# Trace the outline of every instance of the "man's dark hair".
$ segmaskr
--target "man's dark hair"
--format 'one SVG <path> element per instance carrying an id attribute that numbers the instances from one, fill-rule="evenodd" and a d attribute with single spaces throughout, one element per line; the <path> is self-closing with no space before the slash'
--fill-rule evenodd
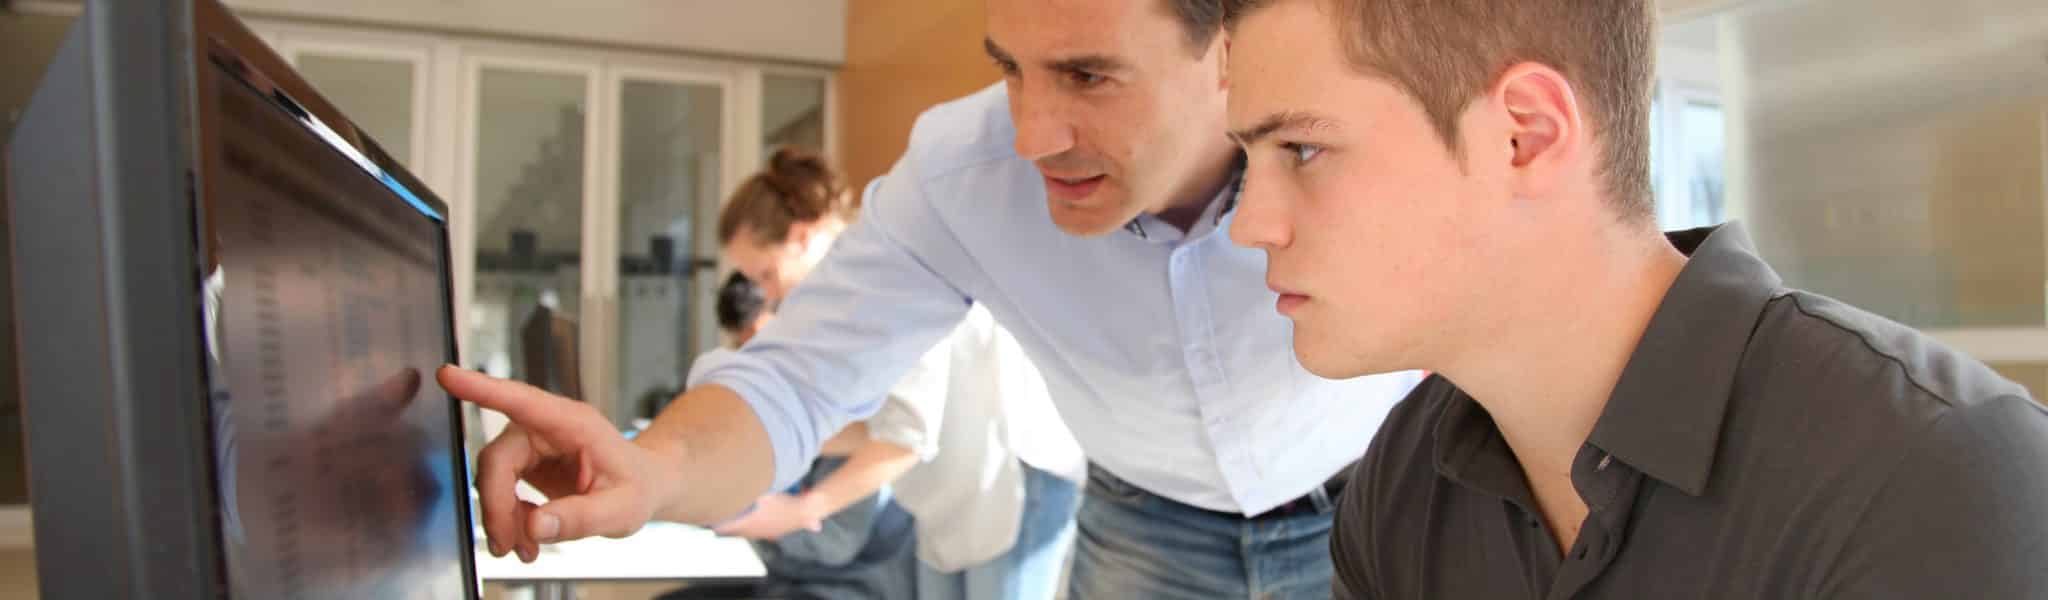
<path id="1" fill-rule="evenodd" d="M 719 326 L 729 334 L 735 334 L 757 319 L 766 308 L 765 296 L 757 285 L 740 273 L 734 271 L 719 290 L 715 306 L 715 310 Z"/>
<path id="2" fill-rule="evenodd" d="M 1165 0 L 1170 13 L 1183 28 L 1190 46 L 1198 57 L 1205 52 L 1216 35 L 1222 31 L 1225 13 L 1223 0 Z"/>

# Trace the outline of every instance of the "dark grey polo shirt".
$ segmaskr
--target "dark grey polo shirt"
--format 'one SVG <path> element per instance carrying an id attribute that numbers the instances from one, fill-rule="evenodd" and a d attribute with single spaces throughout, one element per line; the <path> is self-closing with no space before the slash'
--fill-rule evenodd
<path id="1" fill-rule="evenodd" d="M 1715 599 L 1756 598 L 2048 598 L 2048 411 L 1984 366 L 1904 326 L 1817 295 L 1785 289 L 1737 225 L 1672 234 L 1671 241 L 1692 258 L 1662 302 L 1572 470 L 1572 481 L 1591 511 L 1573 548 L 1561 557 L 1514 457 L 1485 410 L 1448 380 L 1433 376 L 1391 412 L 1342 497 L 1331 545 L 1340 598 L 1410 599 L 1517 598 Z"/>

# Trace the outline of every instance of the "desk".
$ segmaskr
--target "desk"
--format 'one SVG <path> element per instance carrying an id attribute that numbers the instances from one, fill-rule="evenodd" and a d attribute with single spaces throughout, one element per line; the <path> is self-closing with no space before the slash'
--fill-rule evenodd
<path id="1" fill-rule="evenodd" d="M 725 582 L 758 580 L 766 575 L 765 568 L 745 539 L 719 537 L 703 528 L 671 523 L 650 523 L 639 532 L 624 539 L 593 538 L 543 546 L 535 563 L 522 564 L 514 553 L 498 559 L 490 556 L 478 542 L 477 573 L 487 583 L 533 584 L 536 600 L 551 600 L 574 597 L 572 586 L 578 582 L 630 582 L 634 581 Z"/>

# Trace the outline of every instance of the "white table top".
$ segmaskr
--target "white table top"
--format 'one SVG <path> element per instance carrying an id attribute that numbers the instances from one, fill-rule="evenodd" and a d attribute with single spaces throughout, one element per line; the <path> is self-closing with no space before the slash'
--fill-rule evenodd
<path id="1" fill-rule="evenodd" d="M 490 582 L 684 580 L 760 578 L 766 575 L 765 568 L 746 541 L 738 538 L 719 537 L 705 529 L 673 523 L 650 523 L 639 532 L 624 539 L 593 538 L 543 546 L 537 560 L 531 564 L 520 563 L 515 553 L 494 559 L 478 541 L 477 572 L 481 579 Z"/>

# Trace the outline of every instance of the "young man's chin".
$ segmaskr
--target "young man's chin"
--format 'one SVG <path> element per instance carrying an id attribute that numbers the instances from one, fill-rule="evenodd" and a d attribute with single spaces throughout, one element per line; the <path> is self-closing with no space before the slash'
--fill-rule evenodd
<path id="1" fill-rule="evenodd" d="M 1309 372 L 1325 379 L 1340 380 L 1387 372 L 1392 370 L 1375 368 L 1374 361 L 1363 360 L 1365 348 L 1344 347 L 1329 340 L 1317 339 L 1311 336 L 1305 339 L 1302 333 L 1308 327 L 1298 317 L 1295 321 L 1295 334 L 1293 349 L 1297 361 Z"/>
<path id="2" fill-rule="evenodd" d="M 1312 374 L 1325 379 L 1340 380 L 1355 377 L 1363 373 L 1355 373 L 1353 369 L 1347 369 L 1343 366 L 1327 359 L 1324 355 L 1303 350 L 1298 343 L 1296 349 L 1296 359 L 1300 362 L 1304 369 Z"/>

